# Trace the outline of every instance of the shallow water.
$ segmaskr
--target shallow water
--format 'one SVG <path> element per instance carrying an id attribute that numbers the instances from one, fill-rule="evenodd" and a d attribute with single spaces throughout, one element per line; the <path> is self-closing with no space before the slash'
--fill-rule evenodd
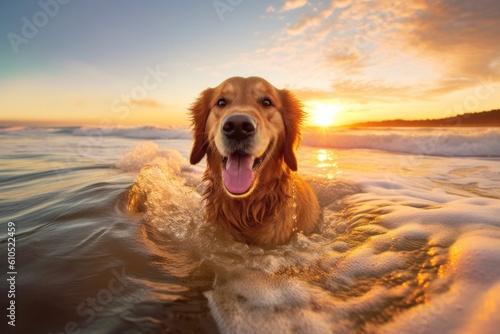
<path id="1" fill-rule="evenodd" d="M 187 159 L 191 143 L 182 132 L 154 131 L 157 140 L 143 139 L 148 129 L 139 132 L 139 139 L 122 130 L 115 134 L 79 129 L 21 129 L 0 130 L 0 221 L 2 254 L 7 254 L 7 222 L 16 224 L 16 328 L 3 324 L 9 333 L 55 333 L 78 331 L 85 333 L 156 333 L 160 332 L 253 333 L 354 333 L 433 333 L 437 332 L 494 333 L 499 326 L 500 288 L 500 161 L 493 149 L 483 156 L 453 157 L 388 152 L 390 144 L 379 145 L 379 149 L 355 148 L 349 150 L 332 148 L 334 142 L 346 136 L 361 136 L 360 132 L 340 134 L 319 146 L 307 138 L 300 151 L 300 172 L 310 183 L 317 194 L 323 209 L 323 217 L 315 233 L 309 236 L 299 235 L 287 245 L 263 248 L 234 242 L 227 235 L 201 220 L 200 181 L 203 166 L 189 166 Z M 429 141 L 429 133 L 403 132 L 418 137 L 421 143 Z M 491 132 L 480 130 L 486 141 L 499 141 Z M 402 138 L 403 131 L 394 130 L 386 139 Z M 374 142 L 370 131 L 360 143 Z M 1 272 L 7 272 L 6 261 L 2 261 Z M 2 281 L 2 291 L 7 291 L 6 282 Z M 412 148 L 403 143 L 398 148 Z"/>

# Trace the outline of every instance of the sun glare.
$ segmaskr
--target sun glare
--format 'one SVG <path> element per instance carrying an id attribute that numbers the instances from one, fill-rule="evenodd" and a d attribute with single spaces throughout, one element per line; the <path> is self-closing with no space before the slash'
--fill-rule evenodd
<path id="1" fill-rule="evenodd" d="M 326 104 L 317 102 L 313 102 L 306 105 L 306 109 L 309 114 L 309 123 L 315 126 L 326 127 L 334 125 L 336 120 L 336 116 L 340 109 L 339 105 L 330 104 Z"/>

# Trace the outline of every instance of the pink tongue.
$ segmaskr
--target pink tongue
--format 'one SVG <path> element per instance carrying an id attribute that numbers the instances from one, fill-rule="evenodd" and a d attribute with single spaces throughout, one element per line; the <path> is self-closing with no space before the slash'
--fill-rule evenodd
<path id="1" fill-rule="evenodd" d="M 250 155 L 233 154 L 229 156 L 226 166 L 226 170 L 223 172 L 223 179 L 226 189 L 230 192 L 234 194 L 241 194 L 245 193 L 249 190 L 251 186 L 253 181 L 254 175 L 252 168 L 255 158 Z"/>

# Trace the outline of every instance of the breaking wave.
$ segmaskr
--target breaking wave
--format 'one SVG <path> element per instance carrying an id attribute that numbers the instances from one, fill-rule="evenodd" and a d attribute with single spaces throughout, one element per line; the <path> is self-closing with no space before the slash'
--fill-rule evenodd
<path id="1" fill-rule="evenodd" d="M 341 149 L 373 149 L 392 152 L 436 156 L 465 156 L 500 157 L 500 129 L 494 128 L 390 128 L 386 129 L 334 129 L 326 131 L 309 131 L 304 134 L 303 145 Z"/>

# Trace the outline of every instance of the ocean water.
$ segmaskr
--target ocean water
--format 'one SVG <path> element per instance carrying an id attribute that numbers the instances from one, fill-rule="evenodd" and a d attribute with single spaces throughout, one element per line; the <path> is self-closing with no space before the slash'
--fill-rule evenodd
<path id="1" fill-rule="evenodd" d="M 500 129 L 476 128 L 418 129 L 342 129 L 306 132 L 299 153 L 299 173 L 312 185 L 322 206 L 322 218 L 314 234 L 307 236 L 299 234 L 287 246 L 259 247 L 238 243 L 201 218 L 200 179 L 205 165 L 190 166 L 187 159 L 191 145 L 190 132 L 182 129 L 134 128 L 107 129 L 89 128 L 43 128 L 13 127 L 0 129 L 0 270 L 3 276 L 16 281 L 1 280 L 2 333 L 402 333 L 499 333 L 500 316 Z M 9 227 L 15 227 L 15 267 L 8 268 L 9 247 Z M 9 304 L 15 302 L 15 327 L 8 324 Z"/>

